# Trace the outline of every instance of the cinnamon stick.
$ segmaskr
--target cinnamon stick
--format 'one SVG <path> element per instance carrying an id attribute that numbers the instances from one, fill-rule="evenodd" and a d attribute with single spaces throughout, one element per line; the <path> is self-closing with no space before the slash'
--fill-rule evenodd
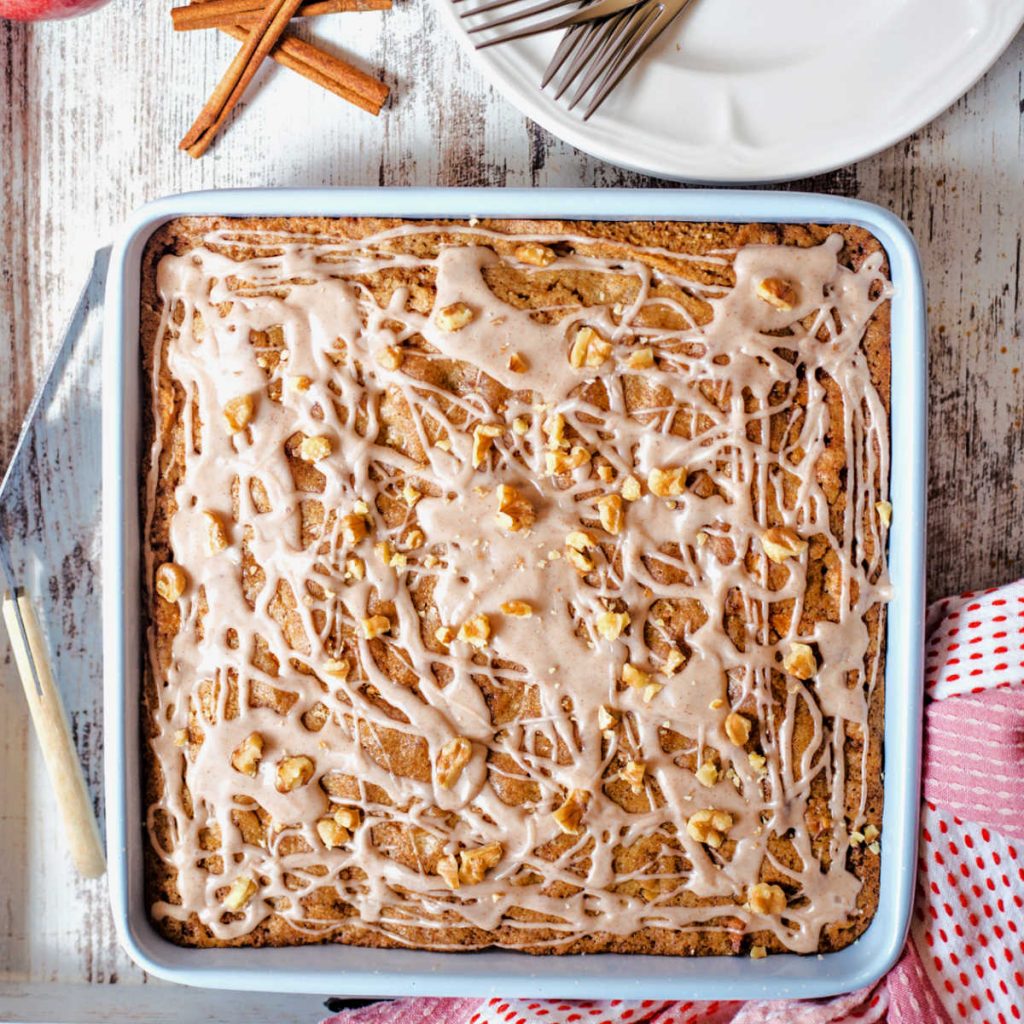
<path id="1" fill-rule="evenodd" d="M 281 65 L 294 71 L 321 87 L 376 116 L 389 95 L 389 90 L 387 86 L 349 64 L 321 50 L 314 45 L 289 34 L 284 34 L 270 53 L 271 58 Z M 238 40 L 246 39 L 246 30 L 240 26 L 232 26 L 221 29 L 227 34 Z"/>
<path id="2" fill-rule="evenodd" d="M 226 28 L 238 25 L 248 28 L 257 24 L 264 6 L 257 0 L 208 0 L 171 9 L 171 14 L 175 31 L 186 31 L 213 28 Z M 392 0 L 305 0 L 296 12 L 296 17 L 313 17 L 333 13 L 387 10 L 392 7 Z"/>
<path id="3" fill-rule="evenodd" d="M 194 123 L 178 145 L 196 159 L 203 155 L 239 100 L 264 59 L 284 32 L 292 16 L 301 4 L 303 0 L 268 0 L 258 23 L 251 29 L 233 61 Z"/>

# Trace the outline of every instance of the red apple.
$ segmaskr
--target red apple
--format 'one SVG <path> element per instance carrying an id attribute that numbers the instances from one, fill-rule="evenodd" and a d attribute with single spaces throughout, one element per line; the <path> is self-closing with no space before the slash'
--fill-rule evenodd
<path id="1" fill-rule="evenodd" d="M 30 21 L 73 17 L 93 10 L 104 4 L 107 0 L 0 0 L 0 19 Z"/>

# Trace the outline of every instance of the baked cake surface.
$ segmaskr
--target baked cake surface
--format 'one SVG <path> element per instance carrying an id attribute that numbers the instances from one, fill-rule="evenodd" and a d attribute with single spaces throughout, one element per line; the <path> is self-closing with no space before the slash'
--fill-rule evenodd
<path id="1" fill-rule="evenodd" d="M 878 897 L 888 468 L 889 292 L 884 251 L 866 230 L 845 226 L 495 221 L 430 223 L 355 219 L 173 220 L 151 238 L 143 261 L 142 316 L 147 432 L 143 454 L 144 588 L 148 627 L 144 713 L 148 901 L 153 919 L 171 940 L 197 946 L 339 942 L 468 951 L 494 944 L 539 953 L 618 951 L 683 955 L 840 949 L 867 928 Z"/>

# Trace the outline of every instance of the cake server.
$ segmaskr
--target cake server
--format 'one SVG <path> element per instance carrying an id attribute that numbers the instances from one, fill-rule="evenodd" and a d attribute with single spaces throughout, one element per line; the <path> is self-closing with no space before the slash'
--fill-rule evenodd
<path id="1" fill-rule="evenodd" d="M 76 868 L 83 877 L 92 878 L 104 874 L 106 865 L 98 824 L 74 742 L 64 704 L 53 677 L 46 643 L 28 592 L 17 576 L 6 536 L 0 530 L 0 573 L 3 595 L 0 607 L 10 640 L 14 661 L 23 685 L 28 706 L 65 829 L 68 846 Z M 20 458 L 31 457 L 29 442 L 41 404 L 65 364 L 74 338 L 82 332 L 88 308 L 88 296 L 94 280 L 105 278 L 110 256 L 110 246 L 97 250 L 87 280 L 78 297 L 41 384 L 30 405 L 13 454 L 0 485 L 0 507 L 11 488 Z"/>

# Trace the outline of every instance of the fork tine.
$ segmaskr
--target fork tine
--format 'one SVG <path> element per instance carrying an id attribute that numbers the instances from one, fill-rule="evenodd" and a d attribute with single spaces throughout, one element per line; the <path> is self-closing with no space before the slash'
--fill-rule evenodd
<path id="1" fill-rule="evenodd" d="M 648 13 L 644 7 L 629 13 L 610 28 L 606 38 L 591 60 L 587 64 L 583 79 L 577 88 L 575 94 L 568 107 L 571 110 L 575 108 L 594 84 L 617 60 L 619 56 L 628 46 L 635 33 L 637 21 L 643 22 Z"/>
<path id="2" fill-rule="evenodd" d="M 535 14 L 543 13 L 548 10 L 567 5 L 570 0 L 545 0 L 545 2 L 535 4 L 529 8 L 509 15 L 507 20 L 529 17 Z M 459 12 L 459 18 L 468 18 L 520 2 L 520 0 L 491 0 L 483 5 Z M 495 27 L 505 23 L 505 20 L 494 20 L 488 22 L 486 27 Z"/>
<path id="3" fill-rule="evenodd" d="M 472 34 L 521 21 L 565 5 L 565 0 L 541 0 L 541 2 L 533 4 L 529 7 L 516 11 L 468 28 L 467 33 Z M 524 35 L 544 31 L 548 28 L 555 28 L 566 20 L 563 14 L 532 26 L 527 27 L 531 31 L 524 31 Z M 517 35 L 505 34 L 499 38 L 482 44 L 477 44 L 477 48 L 520 37 Z M 514 0 L 502 0 L 497 6 L 503 6 L 508 2 L 514 2 Z M 471 10 L 468 14 L 479 13 Z"/>
<path id="4" fill-rule="evenodd" d="M 666 15 L 664 5 L 659 5 L 654 11 L 654 17 L 647 19 L 634 35 L 629 43 L 610 64 L 583 116 L 584 121 L 588 120 L 602 104 L 609 94 L 675 18 L 688 4 L 684 4 L 671 15 Z"/>
<path id="5" fill-rule="evenodd" d="M 578 46 L 588 34 L 590 26 L 577 24 L 568 28 L 565 32 L 546 68 L 542 78 L 540 88 L 545 88 Z"/>
<path id="6" fill-rule="evenodd" d="M 569 14 L 563 14 L 507 32 L 499 36 L 475 44 L 477 49 L 483 48 L 557 28 L 567 28 L 573 25 L 607 17 L 638 5 L 643 0 L 594 0 L 594 2 L 574 9 Z M 509 25 L 562 5 L 566 2 L 556 3 L 552 0 L 543 1 L 523 10 L 513 12 L 498 19 L 468 28 L 467 34 L 473 34 L 504 25 Z M 570 4 L 577 0 L 568 0 Z"/>
<path id="7" fill-rule="evenodd" d="M 614 25 L 626 15 L 620 14 L 599 23 L 592 23 L 585 27 L 586 35 L 572 57 L 564 76 L 555 93 L 555 100 L 559 99 L 588 65 L 594 57 L 595 53 L 599 53 Z"/>

